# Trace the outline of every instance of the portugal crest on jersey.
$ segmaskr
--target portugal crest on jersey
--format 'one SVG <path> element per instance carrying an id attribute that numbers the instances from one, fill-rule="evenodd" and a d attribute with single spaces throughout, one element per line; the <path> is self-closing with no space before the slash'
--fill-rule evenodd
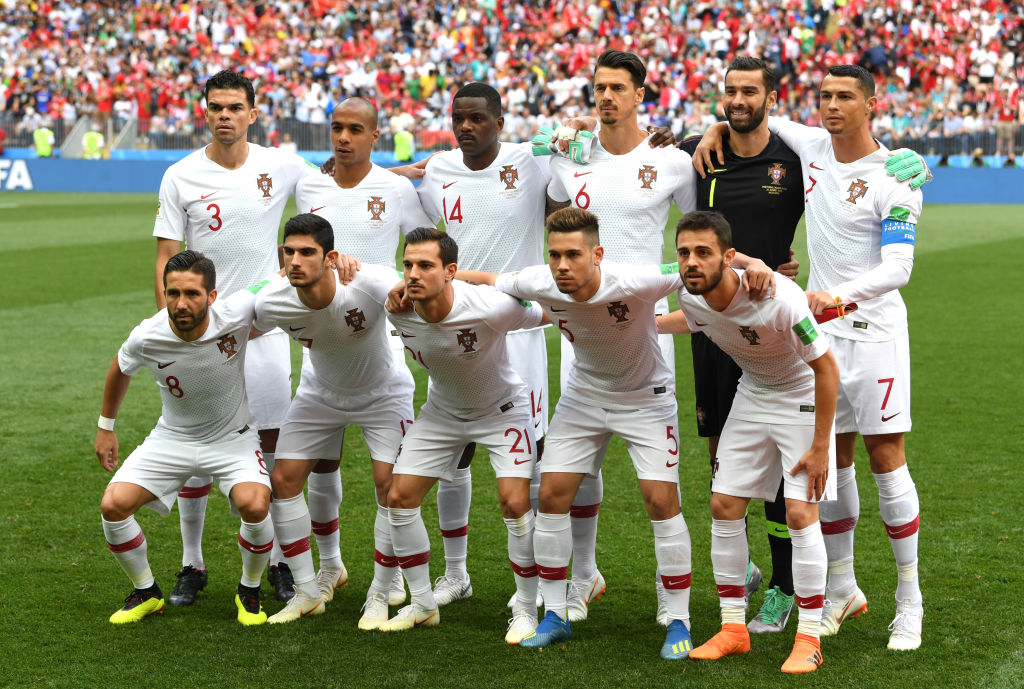
<path id="1" fill-rule="evenodd" d="M 652 183 L 657 180 L 658 173 L 653 165 L 644 165 L 639 169 L 638 178 L 641 182 L 641 189 L 652 189 Z"/>
<path id="2" fill-rule="evenodd" d="M 365 330 L 363 324 L 366 320 L 365 315 L 360 309 L 354 308 L 346 312 L 345 320 L 346 324 L 353 328 L 353 332 L 359 332 Z"/>
<path id="3" fill-rule="evenodd" d="M 786 174 L 786 170 L 781 163 L 774 163 L 769 169 L 768 173 L 772 181 L 772 185 L 781 185 L 781 180 L 785 178 Z"/>
<path id="4" fill-rule="evenodd" d="M 628 306 L 620 301 L 613 301 L 607 306 L 609 314 L 616 319 L 616 323 L 626 322 L 628 319 L 627 315 L 629 312 Z"/>
<path id="5" fill-rule="evenodd" d="M 229 359 L 237 353 L 237 341 L 233 335 L 226 335 L 221 337 L 217 344 L 220 352 L 227 354 Z"/>
<path id="6" fill-rule="evenodd" d="M 263 194 L 263 198 L 271 198 L 272 180 L 268 173 L 259 173 L 256 182 L 258 188 Z"/>
<path id="7" fill-rule="evenodd" d="M 865 180 L 859 178 L 852 182 L 848 189 L 849 197 L 845 200 L 855 204 L 859 198 L 863 197 L 868 189 Z"/>
<path id="8" fill-rule="evenodd" d="M 382 219 L 381 216 L 385 211 L 386 207 L 386 202 L 379 196 L 371 196 L 368 201 L 367 208 L 371 215 L 371 220 L 379 221 Z"/>
<path id="9" fill-rule="evenodd" d="M 457 343 L 464 348 L 464 353 L 475 352 L 474 344 L 478 341 L 478 335 L 471 329 L 462 327 L 456 335 Z"/>
<path id="10" fill-rule="evenodd" d="M 519 178 L 518 172 L 513 165 L 504 165 L 499 171 L 499 180 L 505 184 L 505 189 L 510 190 L 515 189 L 515 183 Z"/>
<path id="11" fill-rule="evenodd" d="M 759 335 L 754 329 L 747 326 L 743 326 L 739 328 L 739 334 L 746 339 L 750 345 L 759 345 Z"/>

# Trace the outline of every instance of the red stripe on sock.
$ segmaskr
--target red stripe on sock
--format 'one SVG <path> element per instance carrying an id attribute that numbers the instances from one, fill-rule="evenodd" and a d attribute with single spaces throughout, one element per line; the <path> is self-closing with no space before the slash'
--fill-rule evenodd
<path id="1" fill-rule="evenodd" d="M 141 546 L 145 541 L 144 534 L 140 531 L 137 536 L 128 541 L 118 544 L 112 544 L 108 542 L 108 547 L 111 552 L 116 553 L 123 553 Z"/>
<path id="2" fill-rule="evenodd" d="M 539 577 L 550 581 L 567 580 L 568 566 L 564 567 L 553 568 L 539 565 L 536 565 Z"/>
<path id="3" fill-rule="evenodd" d="M 378 550 L 375 550 L 374 557 L 374 561 L 381 566 L 392 568 L 399 566 L 399 561 L 397 557 L 385 555 Z"/>
<path id="4" fill-rule="evenodd" d="M 309 551 L 311 546 L 309 537 L 308 536 L 297 541 L 287 544 L 281 544 L 281 549 L 283 554 L 286 558 L 297 556 L 304 552 Z"/>
<path id="5" fill-rule="evenodd" d="M 205 497 L 209 495 L 213 484 L 212 482 L 204 486 L 193 487 L 187 486 L 182 487 L 178 494 L 179 498 L 193 499 Z"/>
<path id="6" fill-rule="evenodd" d="M 661 575 L 662 582 L 665 588 L 669 590 L 682 590 L 690 587 L 691 583 L 691 572 L 684 575 L 677 575 L 671 576 Z"/>
<path id="7" fill-rule="evenodd" d="M 592 518 L 598 515 L 601 503 L 597 503 L 592 505 L 572 505 L 570 511 L 570 518 Z"/>
<path id="8" fill-rule="evenodd" d="M 856 526 L 857 520 L 856 516 L 833 521 L 820 521 L 822 534 L 825 535 L 833 535 L 846 532 L 851 530 Z"/>
<path id="9" fill-rule="evenodd" d="M 271 551 L 273 544 L 273 540 L 265 544 L 259 545 L 251 543 L 246 540 L 239 533 L 238 540 L 239 545 L 249 551 L 255 554 L 263 554 Z"/>
<path id="10" fill-rule="evenodd" d="M 886 531 L 891 539 L 900 539 L 908 537 L 917 533 L 919 529 L 919 514 L 911 521 L 905 524 L 897 526 L 892 526 L 888 524 L 884 524 Z"/>
<path id="11" fill-rule="evenodd" d="M 405 557 L 398 557 L 397 559 L 399 566 L 405 569 L 427 564 L 430 558 L 430 550 Z"/>
<path id="12" fill-rule="evenodd" d="M 510 560 L 511 565 L 515 575 L 526 578 L 534 577 L 538 576 L 538 569 L 536 564 L 524 567 Z"/>
<path id="13" fill-rule="evenodd" d="M 311 521 L 312 532 L 319 536 L 326 536 L 339 530 L 339 519 L 335 519 L 328 522 L 323 522 Z"/>
<path id="14" fill-rule="evenodd" d="M 731 585 L 717 585 L 717 591 L 720 598 L 745 598 L 745 586 L 741 584 L 737 586 Z"/>
<path id="15" fill-rule="evenodd" d="M 807 597 L 802 597 L 797 594 L 796 599 L 798 607 L 802 609 L 819 609 L 823 607 L 824 595 L 819 595 Z"/>
<path id="16" fill-rule="evenodd" d="M 454 538 L 467 536 L 468 532 L 468 524 L 455 529 L 441 529 L 441 534 L 443 538 Z"/>

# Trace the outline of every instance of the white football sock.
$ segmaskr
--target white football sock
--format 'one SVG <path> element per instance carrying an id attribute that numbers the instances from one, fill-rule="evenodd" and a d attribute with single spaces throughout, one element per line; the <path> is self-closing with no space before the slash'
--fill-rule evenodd
<path id="1" fill-rule="evenodd" d="M 281 548 L 292 574 L 295 590 L 314 598 L 319 596 L 319 590 L 315 581 L 315 574 L 310 547 L 310 518 L 304 495 L 300 493 L 292 498 L 274 500 L 275 507 L 271 514 L 277 539 L 281 544 Z"/>
<path id="2" fill-rule="evenodd" d="M 312 532 L 315 536 L 318 547 L 320 566 L 339 569 L 343 563 L 340 554 L 339 510 L 342 499 L 342 486 L 339 469 L 329 473 L 310 472 L 308 479 L 308 498 Z"/>
<path id="3" fill-rule="evenodd" d="M 836 593 L 835 597 L 851 595 L 856 587 L 856 579 L 853 566 L 854 558 L 854 533 L 860 509 L 855 467 L 851 465 L 837 470 L 837 500 L 821 502 L 819 506 L 821 530 L 824 538 L 828 561 L 828 571 L 827 594 Z"/>
<path id="4" fill-rule="evenodd" d="M 109 522 L 101 517 L 103 530 L 109 549 L 118 563 L 137 589 L 145 589 L 153 585 L 155 581 L 147 557 L 147 543 L 143 533 L 136 521 L 134 516 L 130 516 L 124 520 L 116 522 Z"/>
<path id="5" fill-rule="evenodd" d="M 389 520 L 394 551 L 407 582 L 412 600 L 425 609 L 431 610 L 437 608 L 431 586 L 429 569 L 430 547 L 429 539 L 420 512 L 420 507 L 410 509 L 398 508 L 389 508 Z"/>
<path id="6" fill-rule="evenodd" d="M 921 594 L 918 577 L 919 496 L 906 464 L 893 471 L 885 474 L 873 474 L 879 490 L 879 505 L 882 519 L 890 540 L 898 570 L 898 584 L 896 594 L 896 601 L 910 600 L 915 605 L 921 601 Z"/>
<path id="7" fill-rule="evenodd" d="M 603 479 L 600 470 L 596 479 L 585 475 L 574 498 L 570 512 L 572 539 L 572 579 L 582 581 L 590 580 L 596 576 L 596 541 L 599 509 L 603 498 Z"/>
<path id="8" fill-rule="evenodd" d="M 395 556 L 391 538 L 391 528 L 389 523 L 388 508 L 378 505 L 374 524 L 374 543 L 375 547 L 374 560 L 374 573 L 370 588 L 370 594 L 375 593 L 386 594 L 390 589 L 394 576 L 395 568 L 399 566 L 398 560 Z"/>
<path id="9" fill-rule="evenodd" d="M 463 579 L 469 578 L 466 566 L 468 535 L 468 522 L 472 493 L 472 487 L 470 467 L 457 470 L 451 481 L 438 481 L 437 504 L 440 528 L 443 540 L 446 568 L 445 575 Z"/>
<path id="10" fill-rule="evenodd" d="M 825 545 L 819 521 L 801 529 L 789 529 L 792 551 L 792 565 L 794 590 L 798 607 L 799 631 L 818 638 L 825 591 L 827 569 Z"/>
<path id="11" fill-rule="evenodd" d="M 274 529 L 271 517 L 269 515 L 262 521 L 253 525 L 242 520 L 238 537 L 238 544 L 242 559 L 242 569 L 241 584 L 247 587 L 259 587 L 261 575 L 267 564 L 274 539 Z"/>
<path id="12" fill-rule="evenodd" d="M 656 558 L 658 565 L 658 571 L 666 593 L 666 604 L 669 620 L 683 620 L 689 629 L 689 605 L 691 574 L 691 545 L 690 536 L 684 517 L 680 514 L 666 520 L 652 521 Z"/>
<path id="13" fill-rule="evenodd" d="M 536 596 L 539 584 L 537 569 L 534 557 L 533 542 L 536 516 L 529 510 L 522 516 L 515 519 L 504 518 L 508 531 L 508 547 L 509 559 L 513 569 L 517 592 L 517 605 L 532 610 L 536 607 Z"/>
<path id="14" fill-rule="evenodd" d="M 544 602 L 545 610 L 554 612 L 563 619 L 567 619 L 566 604 L 568 567 L 573 547 L 570 519 L 568 514 L 537 513 L 534 530 L 534 554 L 540 579 L 539 586 Z"/>
<path id="15" fill-rule="evenodd" d="M 190 477 L 179 492 L 177 499 L 183 551 L 182 556 L 182 567 L 190 565 L 197 569 L 201 569 L 205 567 L 202 551 L 202 540 L 205 518 L 205 513 L 209 494 L 212 487 L 212 477 Z"/>
<path id="16" fill-rule="evenodd" d="M 723 520 L 713 519 L 711 530 L 711 556 L 715 581 L 719 598 L 723 624 L 732 622 L 745 623 L 745 582 L 749 555 L 746 535 L 745 520 Z"/>
<path id="17" fill-rule="evenodd" d="M 275 536 L 269 558 L 269 564 L 275 566 L 286 561 L 280 547 L 279 540 Z M 263 452 L 264 462 L 269 473 L 272 474 L 275 463 L 276 454 L 271 452 Z M 270 509 L 270 515 L 273 519 L 273 511 L 274 507 L 273 500 L 271 500 Z"/>

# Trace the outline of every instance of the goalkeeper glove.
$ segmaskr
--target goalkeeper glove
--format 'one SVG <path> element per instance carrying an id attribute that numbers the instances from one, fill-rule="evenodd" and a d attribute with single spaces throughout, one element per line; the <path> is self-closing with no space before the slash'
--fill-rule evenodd
<path id="1" fill-rule="evenodd" d="M 548 127 L 541 127 L 531 140 L 532 148 L 532 154 L 535 156 L 541 156 L 550 155 L 557 152 L 557 143 L 553 149 L 552 145 L 555 135 L 555 131 Z"/>
<path id="2" fill-rule="evenodd" d="M 903 148 L 891 151 L 886 162 L 886 171 L 888 175 L 895 176 L 898 181 L 903 182 L 909 181 L 912 190 L 917 190 L 933 179 L 932 174 L 925 160 L 915 152 L 909 149 Z"/>

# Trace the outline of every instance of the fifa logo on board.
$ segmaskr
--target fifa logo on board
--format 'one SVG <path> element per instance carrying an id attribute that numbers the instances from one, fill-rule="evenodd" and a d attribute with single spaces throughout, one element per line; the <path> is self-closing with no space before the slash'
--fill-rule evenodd
<path id="1" fill-rule="evenodd" d="M 505 189 L 510 190 L 515 189 L 515 183 L 519 178 L 518 171 L 511 165 L 504 165 L 499 171 L 499 180 L 505 184 Z"/>
<path id="2" fill-rule="evenodd" d="M 259 173 L 256 183 L 259 190 L 263 192 L 263 197 L 267 198 L 271 197 L 272 179 L 269 175 L 269 173 Z"/>
<path id="3" fill-rule="evenodd" d="M 859 178 L 852 182 L 848 189 L 849 197 L 845 200 L 855 204 L 859 198 L 864 197 L 868 189 L 865 180 Z"/>
<path id="4" fill-rule="evenodd" d="M 641 188 L 646 189 L 652 189 L 652 183 L 657 180 L 658 173 L 653 165 L 644 165 L 639 169 L 638 178 L 641 182 Z"/>
<path id="5" fill-rule="evenodd" d="M 381 220 L 381 216 L 386 208 L 386 202 L 382 200 L 380 196 L 371 196 L 367 204 L 367 208 L 371 215 L 371 220 Z"/>

